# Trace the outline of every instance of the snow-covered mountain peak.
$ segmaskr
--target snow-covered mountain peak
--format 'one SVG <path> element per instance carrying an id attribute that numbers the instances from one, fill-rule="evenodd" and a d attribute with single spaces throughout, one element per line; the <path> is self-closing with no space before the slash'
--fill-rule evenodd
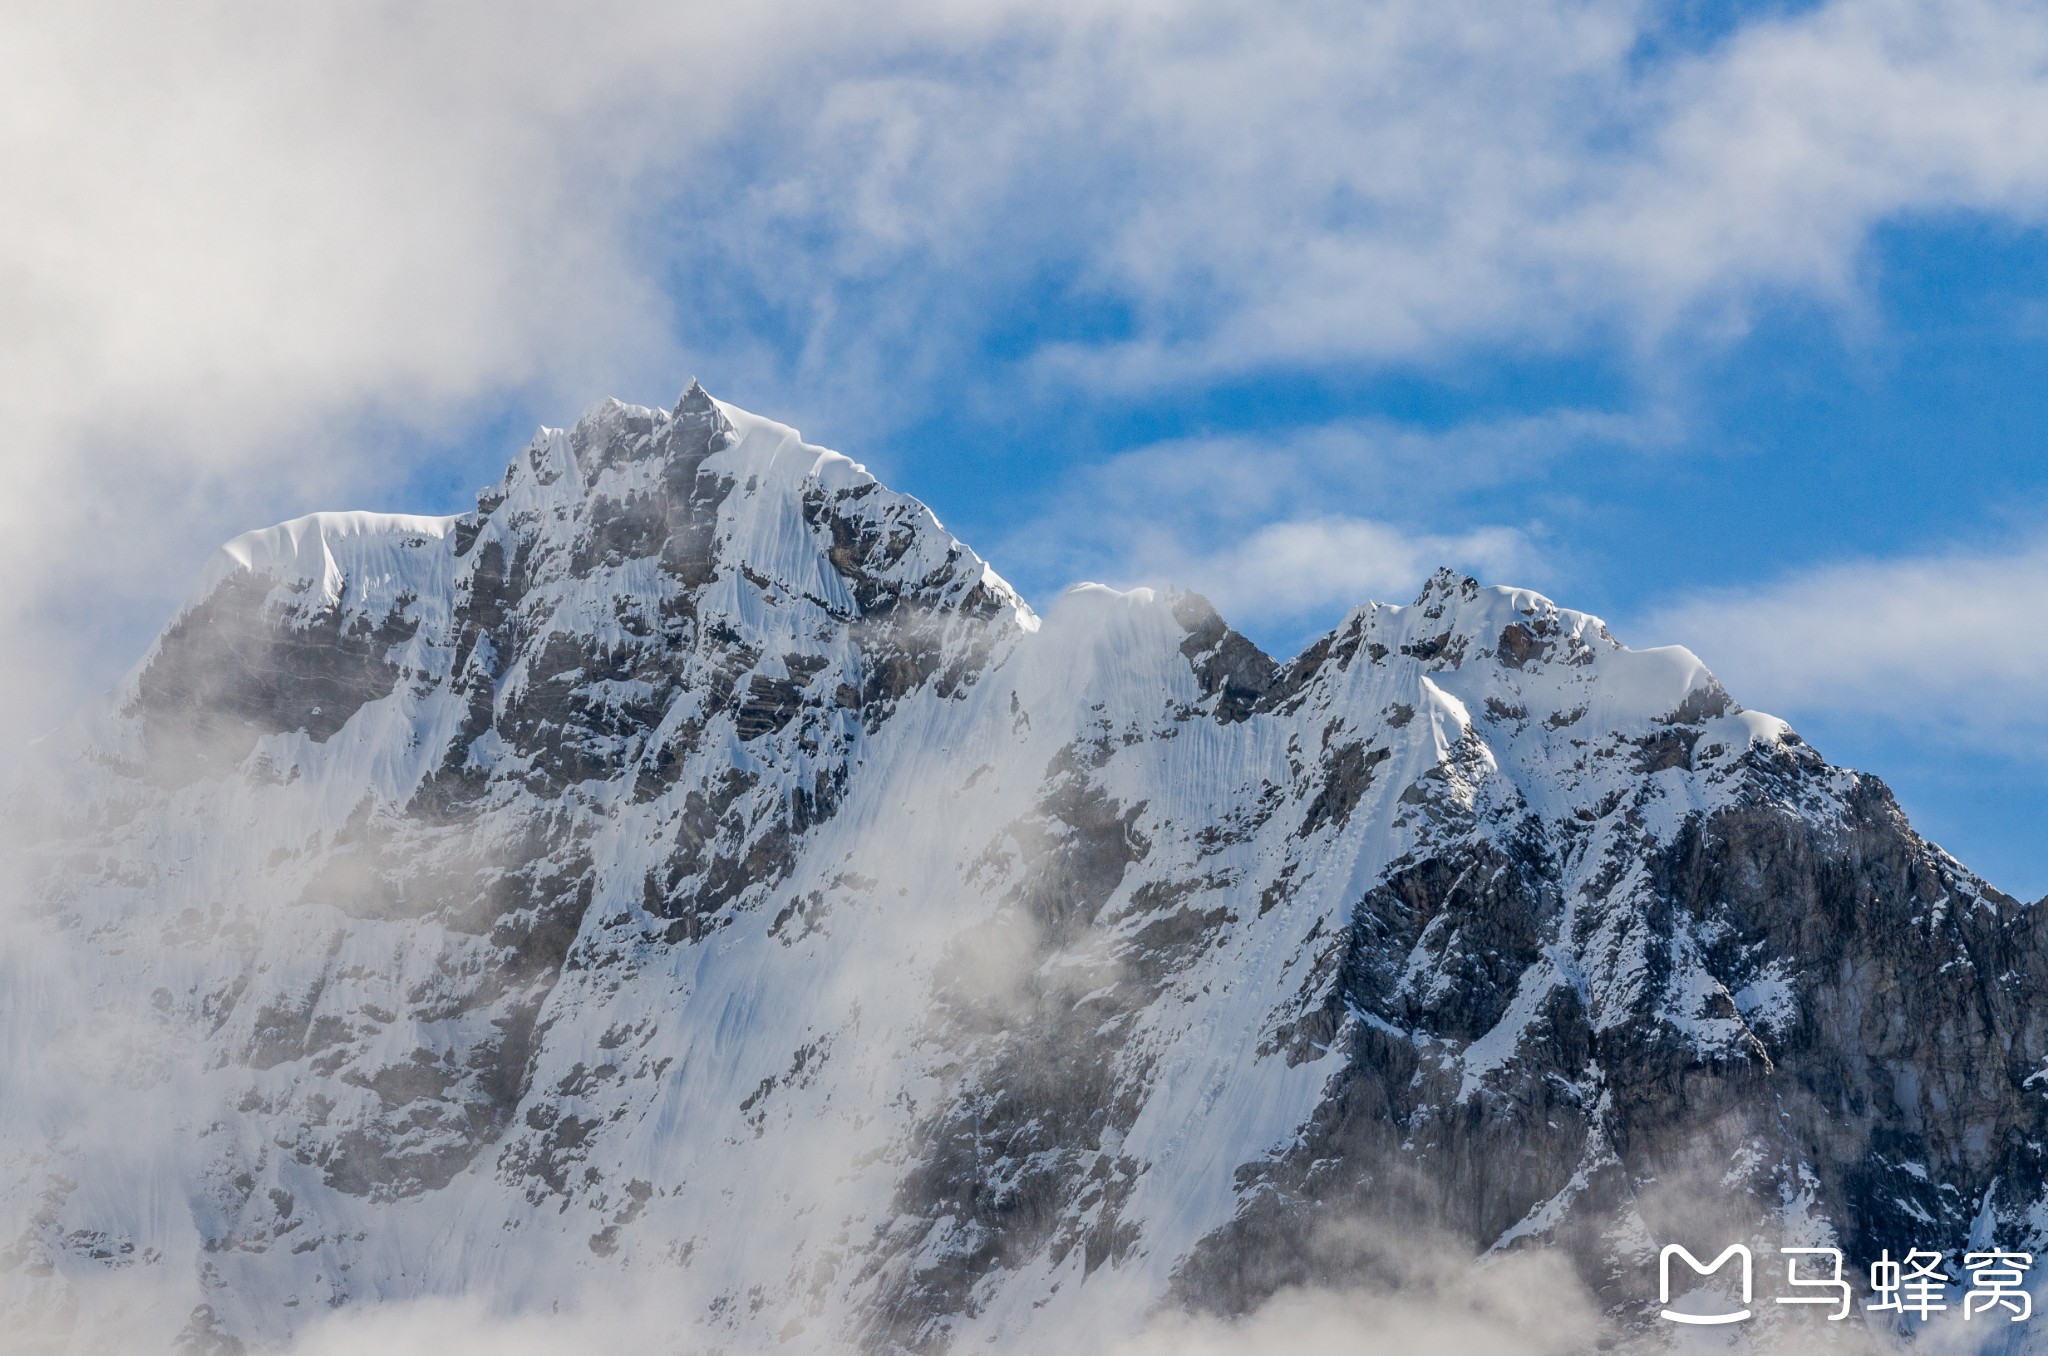
<path id="1" fill-rule="evenodd" d="M 1023 621 L 1030 609 L 982 559 L 946 531 L 927 507 L 881 486 L 863 466 L 836 452 L 804 442 L 795 429 L 712 399 L 695 381 L 667 412 L 608 399 L 593 406 L 568 430 L 544 428 L 509 466 L 502 482 L 480 494 L 477 511 L 458 530 L 459 553 L 467 555 L 476 541 L 504 540 L 508 530 L 537 531 L 540 538 L 571 548 L 578 561 L 632 559 L 636 549 L 667 545 L 666 565 L 687 580 L 705 582 L 715 570 L 700 554 L 715 547 L 746 563 L 747 570 L 843 605 L 845 589 L 833 577 L 855 538 L 885 529 L 891 577 L 899 583 L 936 583 L 940 573 L 984 587 Z M 651 515 L 657 501 L 666 506 L 659 522 Z"/>
<path id="2" fill-rule="evenodd" d="M 433 1293 L 543 1309 L 641 1278 L 691 1322 L 689 1348 L 889 1353 L 1048 1348 L 1117 1337 L 1161 1299 L 1242 1311 L 1279 1286 L 1346 1274 L 1318 1250 L 1368 1216 L 1452 1231 L 1480 1249 L 1553 1238 L 1620 1307 L 1669 1186 L 1701 1143 L 1742 1230 L 1783 1218 L 1897 1250 L 1929 1222 L 2038 1233 L 2048 1109 L 2026 1082 L 2048 1058 L 2048 952 L 2036 919 L 1915 837 L 1879 783 L 1830 767 L 1775 719 L 1741 709 L 1686 649 L 1627 650 L 1596 617 L 1441 571 L 1410 605 L 1364 604 L 1296 657 L 1276 663 L 1193 592 L 1076 587 L 1039 619 L 923 506 L 787 427 L 717 402 L 694 383 L 668 411 L 603 401 L 568 429 L 542 429 L 463 516 L 313 515 L 230 542 L 84 743 L 54 741 L 50 774 L 22 804 L 37 908 L 75 954 L 59 982 L 0 952 L 0 995 L 17 1050 L 77 1002 L 123 1066 L 93 1103 L 62 1059 L 0 1100 L 0 1300 L 78 1316 L 84 1341 L 131 1324 L 149 1350 L 262 1348 L 334 1306 Z M 107 1118 L 155 1132 L 113 1145 L 43 1131 Z"/>
<path id="3" fill-rule="evenodd" d="M 1538 714 L 1562 714 L 1582 697 L 1593 700 L 1601 729 L 1684 722 L 1704 716 L 1740 715 L 1742 710 L 1694 653 L 1680 645 L 1633 650 L 1614 637 L 1599 617 L 1560 606 L 1531 589 L 1483 585 L 1456 570 L 1441 569 L 1427 581 L 1412 605 L 1369 602 L 1353 610 L 1328 637 L 1313 644 L 1286 667 L 1280 686 L 1297 686 L 1336 655 L 1344 669 L 1361 650 L 1372 663 L 1407 661 L 1439 686 L 1465 691 L 1500 708 L 1563 702 Z M 1782 730 L 1782 722 L 1762 717 L 1758 729 Z"/>
<path id="4" fill-rule="evenodd" d="M 694 382 L 671 411 L 601 401 L 568 430 L 543 428 L 467 515 L 447 519 L 367 514 L 318 514 L 240 537 L 224 549 L 117 699 L 158 745 L 190 744 L 194 768 L 237 764 L 263 741 L 302 732 L 319 746 L 370 707 L 413 727 L 416 747 L 447 749 L 441 772 L 415 768 L 417 778 L 466 777 L 502 757 L 500 718 L 530 711 L 548 746 L 522 755 L 566 775 L 591 767 L 561 750 L 587 743 L 586 718 L 652 748 L 660 729 L 697 729 L 713 712 L 686 717 L 664 694 L 689 693 L 684 705 L 721 705 L 734 686 L 768 702 L 731 715 L 746 741 L 783 722 L 806 685 L 828 669 L 858 697 L 897 693 L 929 678 L 959 686 L 995 646 L 1033 629 L 1037 620 L 1015 591 L 916 500 L 885 489 L 851 459 L 804 442 L 794 429 L 715 401 Z"/>

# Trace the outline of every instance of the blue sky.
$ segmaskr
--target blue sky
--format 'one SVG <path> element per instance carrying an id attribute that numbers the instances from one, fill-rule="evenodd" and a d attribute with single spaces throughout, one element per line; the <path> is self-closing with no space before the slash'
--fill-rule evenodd
<path id="1" fill-rule="evenodd" d="M 6 335 L 23 390 L 4 411 L 29 459 L 8 519 L 14 604 L 70 659 L 63 683 L 10 674 L 22 710 L 60 710 L 65 691 L 103 685 L 143 646 L 211 545 L 240 528 L 322 506 L 457 511 L 530 432 L 605 394 L 661 403 L 694 373 L 718 396 L 796 425 L 924 500 L 1037 602 L 1078 579 L 1194 586 L 1283 656 L 1365 597 L 1402 599 L 1440 562 L 1605 615 L 1627 642 L 1690 644 L 1747 704 L 1787 716 L 1834 759 L 1884 775 L 1923 830 L 2014 893 L 2048 894 L 2048 719 L 2040 603 L 2048 587 L 2048 14 L 2003 0 L 1656 7 L 1606 0 L 1463 8 L 1401 0 L 1240 8 L 1198 0 L 951 7 L 895 0 L 852 19 L 807 2 L 730 9 L 606 0 L 576 16 L 328 15 L 297 32 L 249 7 L 173 28 L 48 15 L 16 44 L 52 56 L 7 94 L 65 131 L 42 162 L 6 166 L 58 208 L 0 226 L 50 320 Z"/>

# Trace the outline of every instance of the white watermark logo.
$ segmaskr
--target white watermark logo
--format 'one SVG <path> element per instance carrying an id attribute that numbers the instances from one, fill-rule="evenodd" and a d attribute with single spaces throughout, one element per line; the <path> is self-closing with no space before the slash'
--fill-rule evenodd
<path id="1" fill-rule="evenodd" d="M 1866 1311 L 1916 1317 L 1922 1322 L 1949 1310 L 1950 1289 L 1965 1285 L 1960 1307 L 1965 1320 L 2001 1314 L 2013 1323 L 2031 1318 L 2032 1299 L 2024 1283 L 2034 1260 L 2031 1253 L 1992 1250 L 1964 1253 L 1965 1282 L 1950 1277 L 1943 1252 L 1914 1248 L 1895 1261 L 1887 1248 L 1868 1268 L 1871 1298 L 1863 1302 Z M 1659 1299 L 1663 1320 L 1687 1325 L 1719 1325 L 1745 1321 L 1753 1317 L 1753 1257 L 1748 1246 L 1731 1244 L 1706 1264 L 1681 1244 L 1663 1246 L 1659 1256 Z M 1844 1258 L 1839 1248 L 1791 1247 L 1777 1250 L 1786 1260 L 1785 1285 L 1792 1293 L 1773 1298 L 1780 1305 L 1833 1306 L 1826 1321 L 1843 1321 L 1855 1310 L 1853 1288 L 1844 1275 Z M 1698 1277 L 1713 1276 L 1734 1260 L 1742 1307 L 1721 1312 L 1690 1312 L 1671 1308 L 1673 1260 L 1681 1261 Z"/>
<path id="2" fill-rule="evenodd" d="M 1746 1305 L 1752 1300 L 1752 1254 L 1746 1246 L 1739 1244 L 1730 1245 L 1710 1264 L 1704 1264 L 1682 1245 L 1672 1244 L 1664 1247 L 1660 1255 L 1660 1303 L 1668 1306 L 1671 1298 L 1671 1264 L 1674 1257 L 1681 1259 L 1698 1275 L 1712 1275 L 1732 1258 L 1739 1258 L 1741 1300 Z M 1727 1313 L 1706 1315 L 1676 1311 L 1665 1307 L 1661 1315 L 1664 1319 L 1682 1324 L 1713 1325 L 1744 1321 L 1752 1317 L 1749 1308 Z"/>

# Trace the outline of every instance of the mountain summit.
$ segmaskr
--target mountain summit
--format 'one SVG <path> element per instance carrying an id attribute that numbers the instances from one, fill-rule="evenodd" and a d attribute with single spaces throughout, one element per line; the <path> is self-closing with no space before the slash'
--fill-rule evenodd
<path id="1" fill-rule="evenodd" d="M 1042 619 L 926 509 L 848 460 L 692 387 L 670 412 L 604 402 L 567 431 L 544 429 L 464 516 L 320 514 L 236 539 L 120 689 L 54 739 L 13 810 L 32 927 L 4 964 L 9 1097 L 0 1116 L 0 1300 L 53 1349 L 262 1350 L 335 1307 L 461 1293 L 513 1310 L 572 1306 L 617 1284 L 655 1290 L 697 1342 L 730 1350 L 926 1352 L 1110 1340 L 1162 1305 L 1242 1313 L 1286 1285 L 1355 1280 L 1362 1228 L 1431 1231 L 1474 1253 L 1555 1244 L 1620 1319 L 1653 1309 L 1642 1279 L 1661 1241 L 1840 1245 L 1853 1256 L 1989 1239 L 2040 1246 L 2048 1219 L 2048 974 L 2041 919 L 1915 835 L 1879 781 L 1830 766 L 1780 720 L 1742 709 L 1687 650 L 1628 650 L 1591 616 L 1442 571 L 1410 606 L 1367 603 L 1291 661 L 1275 663 L 1194 594 L 1079 587 Z"/>

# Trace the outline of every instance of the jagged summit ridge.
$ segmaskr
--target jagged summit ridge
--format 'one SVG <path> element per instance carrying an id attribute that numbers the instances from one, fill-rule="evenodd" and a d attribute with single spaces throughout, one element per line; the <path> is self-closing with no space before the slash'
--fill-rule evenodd
<path id="1" fill-rule="evenodd" d="M 569 674 L 571 703 L 603 725 L 653 724 L 653 707 L 678 691 L 755 694 L 747 738 L 764 719 L 779 723 L 797 688 L 846 657 L 855 696 L 923 679 L 942 658 L 946 615 L 1004 616 L 1013 630 L 1035 626 L 1035 616 L 1009 586 L 914 500 L 887 491 L 850 459 L 806 444 L 789 428 L 718 404 L 694 384 L 670 412 L 601 401 L 570 430 L 542 429 L 470 514 L 444 520 L 369 514 L 317 515 L 243 537 L 222 550 L 191 600 L 124 686 L 125 699 L 159 740 L 242 725 L 252 739 L 302 726 L 315 741 L 327 739 L 365 705 L 390 695 L 425 744 L 442 742 L 451 698 L 466 708 L 441 784 L 495 753 L 475 743 L 500 717 L 517 718 Z M 289 677 L 315 668 L 352 677 L 305 691 Z M 571 745 L 554 749 L 562 772 L 577 773 L 576 737 L 555 721 Z M 701 686 L 674 672 L 677 654 L 711 669 Z M 970 649 L 996 639 L 975 623 L 950 638 Z M 860 655 L 827 656 L 820 642 L 833 633 Z M 943 682 L 965 675 L 957 654 Z"/>
<path id="2" fill-rule="evenodd" d="M 609 402 L 533 440 L 464 516 L 317 515 L 236 540 L 107 707 L 48 750 L 20 849 L 67 969 L 0 986 L 19 1050 L 56 1017 L 32 995 L 70 992 L 133 1053 L 91 1112 L 164 1131 L 112 1145 L 50 1132 L 83 1116 L 77 1077 L 20 1067 L 0 1120 L 0 1298 L 25 1313 L 79 1313 L 78 1341 L 129 1329 L 193 1351 L 282 1340 L 328 1306 L 453 1292 L 541 1308 L 625 1277 L 652 1278 L 707 1345 L 926 1352 L 993 1341 L 1099 1342 L 1162 1301 L 1242 1310 L 1284 1284 L 1344 1279 L 1339 1222 L 1373 1214 L 1492 1247 L 1558 1242 L 1623 1312 L 1642 1247 L 1683 1214 L 1672 1185 L 1707 1160 L 1729 1229 L 1897 1248 L 1932 1227 L 2028 1241 L 2040 1232 L 2047 988 L 2038 918 L 1914 836 L 1879 782 L 1831 767 L 1776 719 L 1740 708 L 1689 651 L 1626 649 L 1597 618 L 1442 571 L 1411 605 L 1363 604 L 1298 656 L 1276 663 L 1192 593 L 1075 589 L 1041 619 L 927 511 L 849 461 L 691 387 L 669 412 Z"/>

